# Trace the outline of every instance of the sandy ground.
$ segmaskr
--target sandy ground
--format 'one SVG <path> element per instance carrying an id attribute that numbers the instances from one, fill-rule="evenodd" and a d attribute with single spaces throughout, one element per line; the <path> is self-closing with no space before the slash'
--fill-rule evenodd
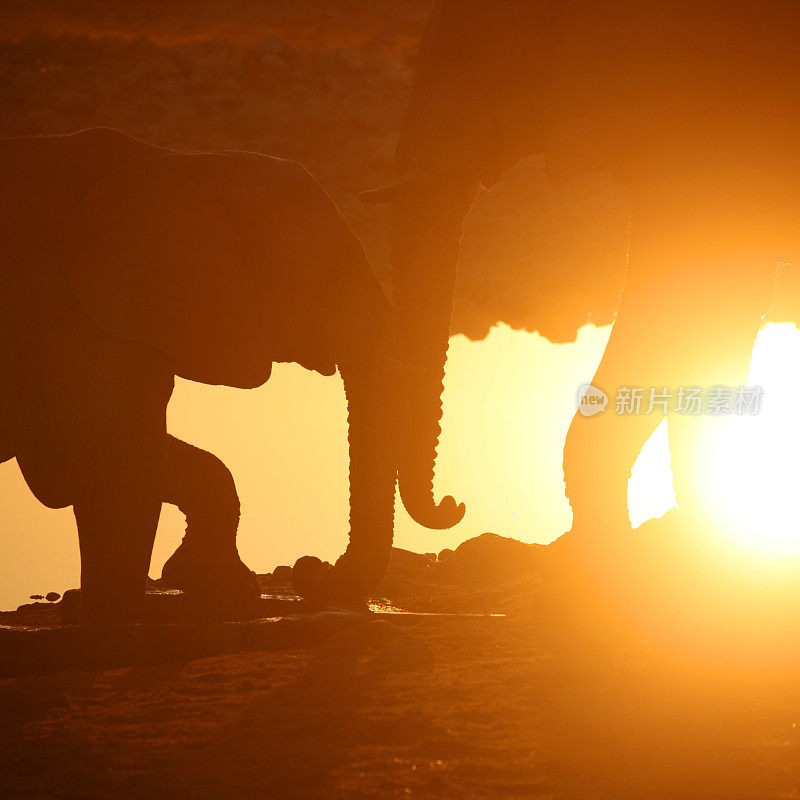
<path id="1" fill-rule="evenodd" d="M 760 800 L 797 798 L 800 793 L 800 667 L 796 580 L 778 592 L 773 582 L 742 597 L 739 583 L 687 592 L 682 574 L 693 583 L 708 567 L 684 574 L 654 544 L 661 580 L 654 580 L 641 550 L 630 573 L 614 572 L 611 589 L 575 572 L 553 572 L 553 550 L 487 535 L 469 541 L 440 561 L 398 550 L 383 589 L 397 604 L 445 613 L 361 617 L 301 647 L 285 640 L 279 649 L 108 670 L 67 670 L 0 681 L 0 791 L 3 798 L 320 798 L 551 798 Z M 27 612 L 30 622 L 57 609 L 41 606 Z"/>
<path id="2" fill-rule="evenodd" d="M 800 780 L 800 671 L 797 667 L 762 669 L 708 667 L 650 652 L 643 646 L 586 660 L 574 647 L 549 653 L 525 619 L 428 617 L 396 625 L 376 620 L 339 634 L 315 650 L 242 654 L 160 666 L 27 677 L 0 683 L 0 793 L 7 798 L 234 798 L 574 798 L 757 799 L 797 797 Z"/>

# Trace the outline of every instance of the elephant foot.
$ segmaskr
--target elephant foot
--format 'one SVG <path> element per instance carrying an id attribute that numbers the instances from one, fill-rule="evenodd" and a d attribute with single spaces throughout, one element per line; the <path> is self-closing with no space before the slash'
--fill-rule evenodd
<path id="1" fill-rule="evenodd" d="M 243 563 L 235 548 L 223 552 L 194 544 L 185 539 L 165 564 L 162 570 L 162 583 L 169 587 L 182 590 L 188 594 L 216 599 L 243 598 L 259 598 L 260 588 L 256 574 Z"/>
<path id="2" fill-rule="evenodd" d="M 590 530 L 575 527 L 548 545 L 543 571 L 550 578 L 593 582 L 605 578 L 613 581 L 618 575 L 631 567 L 638 560 L 639 542 L 636 535 L 629 525 L 597 526 Z"/>

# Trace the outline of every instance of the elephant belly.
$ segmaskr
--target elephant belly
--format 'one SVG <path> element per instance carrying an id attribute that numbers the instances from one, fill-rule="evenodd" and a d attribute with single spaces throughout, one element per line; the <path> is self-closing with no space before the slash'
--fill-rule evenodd
<path id="1" fill-rule="evenodd" d="M 116 337 L 145 344 L 169 358 L 177 375 L 201 382 L 247 388 L 259 386 L 269 378 L 272 361 L 288 360 L 327 362 L 328 342 L 323 339 L 305 347 L 319 325 L 319 309 L 335 301 L 330 229 L 338 219 L 335 209 L 318 185 L 299 166 L 264 157 L 221 153 L 164 156 L 116 173 L 98 184 L 72 216 L 58 250 L 58 260 L 77 299 L 98 327 Z"/>
<path id="2" fill-rule="evenodd" d="M 0 406 L 0 413 L 2 413 L 2 420 L 0 420 L 0 464 L 13 458 L 16 454 L 16 443 L 15 430 L 16 426 L 12 415 L 12 411 L 5 403 Z"/>
<path id="3" fill-rule="evenodd" d="M 99 474 L 123 449 L 144 449 L 154 454 L 154 469 L 158 469 L 166 438 L 166 406 L 172 391 L 174 378 L 163 358 L 146 346 L 114 339 L 99 331 L 85 316 L 66 290 L 54 286 L 48 303 L 44 302 L 39 310 L 51 312 L 34 315 L 23 337 L 26 360 L 18 375 L 20 407 L 17 412 L 15 452 L 19 466 L 30 489 L 43 504 L 54 508 L 72 505 L 80 495 L 90 491 Z"/>

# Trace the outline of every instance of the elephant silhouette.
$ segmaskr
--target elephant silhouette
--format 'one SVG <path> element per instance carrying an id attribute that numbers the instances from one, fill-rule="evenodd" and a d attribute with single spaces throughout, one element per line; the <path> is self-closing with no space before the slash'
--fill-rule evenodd
<path id="1" fill-rule="evenodd" d="M 627 185 L 631 200 L 631 235 L 626 282 L 609 342 L 592 383 L 610 396 L 621 387 L 706 387 L 744 384 L 754 338 L 771 301 L 775 264 L 797 255 L 800 201 L 800 61 L 795 50 L 800 30 L 800 5 L 786 0 L 710 0 L 702 3 L 674 0 L 557 3 L 541 0 L 438 0 L 425 30 L 397 150 L 395 181 L 364 194 L 365 201 L 392 203 L 392 272 L 399 358 L 424 367 L 428 391 L 417 393 L 420 406 L 439 408 L 462 227 L 479 185 L 489 186 L 525 155 L 544 154 L 548 177 L 559 183 L 594 170 L 608 169 Z M 609 411 L 589 417 L 576 414 L 567 436 L 564 455 L 565 491 L 573 509 L 572 541 L 597 541 L 628 530 L 627 482 L 641 447 L 663 417 L 658 414 L 621 415 Z M 669 414 L 668 426 L 675 487 L 681 509 L 701 508 L 691 456 L 698 418 Z M 438 431 L 417 427 L 415 434 L 435 461 Z"/>
<path id="2" fill-rule="evenodd" d="M 231 473 L 217 457 L 167 434 L 166 411 L 176 377 L 249 389 L 265 383 L 275 362 L 295 362 L 325 375 L 342 374 L 348 401 L 350 465 L 350 542 L 342 558 L 303 590 L 319 601 L 362 600 L 382 577 L 391 551 L 396 476 L 395 415 L 398 364 L 386 354 L 390 306 L 359 241 L 324 190 L 299 163 L 246 152 L 189 153 L 166 150 L 111 129 L 95 128 L 70 134 L 1 140 L 0 241 L 4 282 L 0 362 L 5 380 L 0 419 L 0 458 L 16 458 L 28 486 L 43 505 L 74 508 L 81 553 L 81 620 L 87 624 L 138 619 L 161 503 L 175 503 L 187 516 L 187 535 L 164 567 L 164 578 L 187 590 L 238 594 L 258 592 L 256 578 L 240 560 L 235 544 L 240 505 Z"/>

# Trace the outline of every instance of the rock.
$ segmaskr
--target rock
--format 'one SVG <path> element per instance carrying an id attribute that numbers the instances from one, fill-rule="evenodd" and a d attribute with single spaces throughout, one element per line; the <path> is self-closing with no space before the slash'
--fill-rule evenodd
<path id="1" fill-rule="evenodd" d="M 445 562 L 452 558 L 454 554 L 454 550 L 449 548 L 443 548 L 439 553 L 437 558 L 439 563 Z"/>
<path id="2" fill-rule="evenodd" d="M 422 554 L 399 548 L 392 548 L 389 570 L 391 571 L 399 569 L 426 569 L 435 559 L 430 558 L 429 554 Z"/>
<path id="3" fill-rule="evenodd" d="M 65 591 L 59 603 L 62 624 L 77 624 L 79 620 L 80 606 L 80 589 L 70 589 Z"/>
<path id="4" fill-rule="evenodd" d="M 485 533 L 461 543 L 441 567 L 449 577 L 457 580 L 478 581 L 501 581 L 514 578 L 537 571 L 542 559 L 543 546 L 524 543 L 517 540 L 492 533 Z"/>
<path id="5" fill-rule="evenodd" d="M 272 584 L 290 585 L 292 581 L 292 567 L 285 565 L 280 565 L 275 568 L 272 573 Z"/>
<path id="6" fill-rule="evenodd" d="M 392 548 L 390 562 L 386 574 L 376 590 L 378 594 L 393 599 L 397 597 L 418 594 L 425 591 L 435 577 L 433 569 L 436 565 L 435 554 L 421 554 L 399 548 Z"/>
<path id="7" fill-rule="evenodd" d="M 256 576 L 262 593 L 270 591 L 272 577 L 271 573 L 258 573 Z"/>
<path id="8" fill-rule="evenodd" d="M 294 568 L 290 570 L 290 580 L 293 588 L 296 593 L 302 596 L 306 596 L 312 589 L 326 568 L 326 565 L 319 558 L 312 556 L 303 556 L 295 562 Z"/>
<path id="9" fill-rule="evenodd" d="M 41 600 L 45 599 L 43 595 L 39 594 L 32 594 L 34 595 L 30 595 L 29 599 L 34 600 Z"/>
<path id="10" fill-rule="evenodd" d="M 44 599 L 48 602 L 53 603 L 61 599 L 61 594 L 57 592 L 51 591 L 46 594 Z"/>

